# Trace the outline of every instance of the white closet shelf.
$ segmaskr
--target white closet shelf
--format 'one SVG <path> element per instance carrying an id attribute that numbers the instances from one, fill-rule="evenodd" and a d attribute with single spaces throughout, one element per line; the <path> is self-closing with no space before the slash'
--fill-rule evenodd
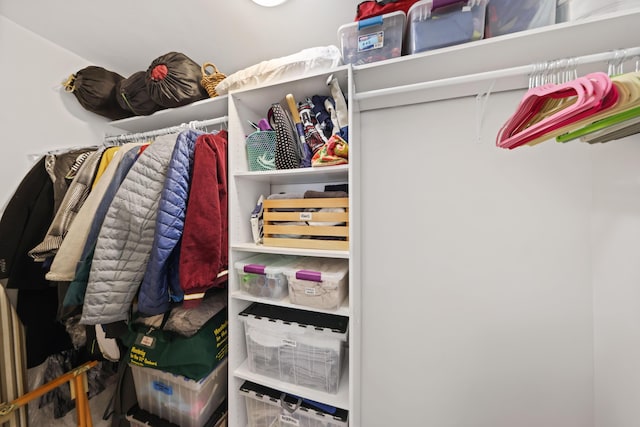
<path id="1" fill-rule="evenodd" d="M 315 257 L 336 258 L 342 258 L 349 259 L 349 251 L 335 250 L 324 250 L 308 249 L 292 248 L 258 245 L 252 243 L 240 243 L 231 245 L 232 250 L 247 252 L 266 253 L 289 255 L 311 256 Z"/>
<path id="2" fill-rule="evenodd" d="M 583 20 L 557 24 L 495 37 L 365 65 L 354 66 L 354 76 L 356 83 L 356 98 L 361 111 L 474 95 L 485 92 L 490 89 L 494 92 L 526 87 L 528 82 L 527 76 L 520 76 L 515 80 L 493 79 L 489 76 L 483 81 L 482 73 L 538 63 L 555 59 L 578 57 L 611 50 L 611 45 L 622 49 L 640 45 L 640 34 L 627 30 L 636 27 L 640 19 L 640 8 L 595 17 Z M 417 84 L 426 83 L 428 87 L 403 93 L 368 97 L 376 91 Z M 480 75 L 476 82 L 473 75 Z M 582 71 L 589 72 L 588 68 Z"/>
<path id="3" fill-rule="evenodd" d="M 321 182 L 346 182 L 348 178 L 349 165 L 337 165 L 339 166 L 316 167 L 270 171 L 255 171 L 237 172 L 232 175 L 237 178 L 247 179 L 274 184 L 305 184 Z"/>
<path id="4" fill-rule="evenodd" d="M 161 110 L 149 116 L 137 116 L 109 122 L 112 127 L 130 132 L 143 132 L 166 127 L 175 126 L 192 121 L 207 120 L 223 116 L 227 114 L 228 106 L 228 95 L 216 97 L 202 100 L 180 107 Z"/>
<path id="5" fill-rule="evenodd" d="M 243 291 L 236 291 L 231 293 L 231 297 L 236 299 L 255 302 L 272 305 L 285 307 L 308 311 L 338 315 L 349 317 L 350 316 L 349 309 L 349 301 L 348 297 L 342 302 L 340 307 L 336 310 L 327 310 L 306 306 L 291 303 L 289 297 L 286 297 L 280 300 L 262 298 L 251 295 Z"/>
<path id="6" fill-rule="evenodd" d="M 278 380 L 270 377 L 250 372 L 248 367 L 246 359 L 241 366 L 234 371 L 234 375 L 239 378 L 260 384 L 284 392 L 343 409 L 349 409 L 349 390 L 348 383 L 349 375 L 348 364 L 344 363 L 342 370 L 338 392 L 337 394 L 332 394 L 314 390 Z"/>

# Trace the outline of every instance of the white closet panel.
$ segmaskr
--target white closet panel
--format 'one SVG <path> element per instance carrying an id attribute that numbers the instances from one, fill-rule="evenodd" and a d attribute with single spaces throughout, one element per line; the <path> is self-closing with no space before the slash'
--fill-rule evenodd
<path id="1" fill-rule="evenodd" d="M 585 144 L 560 145 L 553 142 L 509 152 L 495 147 L 495 133 L 523 95 L 521 91 L 492 94 L 479 144 L 476 133 L 476 99 L 466 98 L 361 113 L 361 128 L 362 236 L 362 425 L 369 427 L 397 426 L 480 427 L 593 427 L 594 384 L 593 375 L 593 295 L 591 281 L 590 230 L 592 195 L 591 148 Z M 380 206 L 393 207 L 392 215 Z"/>

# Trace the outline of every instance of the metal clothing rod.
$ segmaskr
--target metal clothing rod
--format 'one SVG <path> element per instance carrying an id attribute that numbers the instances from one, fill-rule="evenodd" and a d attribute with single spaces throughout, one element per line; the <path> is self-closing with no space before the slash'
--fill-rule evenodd
<path id="1" fill-rule="evenodd" d="M 435 80 L 366 91 L 355 94 L 355 100 L 361 101 L 379 97 L 413 93 L 430 89 L 441 88 L 449 86 L 463 85 L 476 82 L 497 81 L 506 78 L 526 76 L 536 72 L 540 72 L 539 67 L 535 64 L 520 66 L 492 71 Z M 580 65 L 617 60 L 621 61 L 625 60 L 629 60 L 640 55 L 640 47 L 624 49 L 593 54 L 571 58 L 566 58 L 567 60 L 571 59 L 576 67 Z"/>
<path id="2" fill-rule="evenodd" d="M 189 129 L 198 129 L 228 122 L 228 116 L 222 116 L 214 119 L 198 121 L 193 121 L 175 126 L 144 132 L 106 136 L 104 142 L 107 143 L 121 143 L 129 141 L 144 139 L 148 139 L 163 135 L 177 133 Z"/>

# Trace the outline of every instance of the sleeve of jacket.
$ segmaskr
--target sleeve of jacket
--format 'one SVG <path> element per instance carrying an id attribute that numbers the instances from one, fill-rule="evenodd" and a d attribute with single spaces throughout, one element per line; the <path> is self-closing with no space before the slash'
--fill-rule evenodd
<path id="1" fill-rule="evenodd" d="M 198 305 L 207 289 L 215 286 L 219 283 L 218 274 L 227 267 L 228 252 L 227 221 L 227 132 L 223 131 L 215 135 L 203 135 L 198 138 L 195 149 L 191 191 L 188 201 L 179 265 L 180 284 L 185 293 L 184 306 L 191 307 Z"/>
<path id="2" fill-rule="evenodd" d="M 181 133 L 178 137 L 170 161 L 165 182 L 159 201 L 155 234 L 149 261 L 138 295 L 138 311 L 146 315 L 154 315 L 163 313 L 168 310 L 172 297 L 178 300 L 182 300 L 182 293 L 170 296 L 171 290 L 169 283 L 169 271 L 172 254 L 176 249 L 183 232 L 187 200 L 189 194 L 190 178 L 194 155 L 195 142 L 201 132 L 189 130 Z"/>
<path id="3" fill-rule="evenodd" d="M 81 324 L 106 324 L 128 319 L 129 310 L 142 280 L 149 258 L 155 232 L 158 204 L 166 176 L 170 157 L 176 142 L 176 135 L 164 135 L 159 137 L 142 153 L 129 172 L 119 188 L 108 210 L 97 240 L 82 310 Z"/>
<path id="4" fill-rule="evenodd" d="M 28 255 L 28 251 L 44 237 L 53 217 L 53 184 L 45 168 L 45 161 L 44 157 L 37 162 L 25 176 L 6 206 L 0 221 L 0 279 L 8 278 L 7 288 L 38 289 L 48 286 L 41 263 L 35 263 Z"/>
<path id="5" fill-rule="evenodd" d="M 43 261 L 47 258 L 53 257 L 57 252 L 69 228 L 89 194 L 95 176 L 95 172 L 105 148 L 104 147 L 91 153 L 81 166 L 68 189 L 51 225 L 43 241 L 30 251 L 29 255 L 33 257 L 36 261 Z"/>
<path id="6" fill-rule="evenodd" d="M 117 169 L 97 208 L 90 226 L 87 237 L 78 262 L 75 268 L 74 277 L 68 288 L 64 298 L 63 305 L 65 307 L 78 305 L 82 305 L 84 298 L 96 244 L 99 232 L 109 207 L 118 189 L 137 158 L 139 149 L 137 145 L 127 150 L 119 164 Z"/>

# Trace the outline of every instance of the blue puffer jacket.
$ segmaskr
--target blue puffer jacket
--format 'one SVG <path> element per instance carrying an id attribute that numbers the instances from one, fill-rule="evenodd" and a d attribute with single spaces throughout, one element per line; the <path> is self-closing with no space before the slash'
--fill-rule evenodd
<path id="1" fill-rule="evenodd" d="M 183 296 L 178 279 L 179 243 L 183 232 L 186 208 L 189 191 L 191 171 L 193 167 L 195 141 L 202 132 L 188 130 L 179 134 L 170 160 L 167 177 L 160 197 L 155 234 L 149 261 L 140 289 L 138 297 L 138 310 L 145 315 L 154 315 L 166 312 L 169 308 L 170 300 L 181 301 Z"/>

